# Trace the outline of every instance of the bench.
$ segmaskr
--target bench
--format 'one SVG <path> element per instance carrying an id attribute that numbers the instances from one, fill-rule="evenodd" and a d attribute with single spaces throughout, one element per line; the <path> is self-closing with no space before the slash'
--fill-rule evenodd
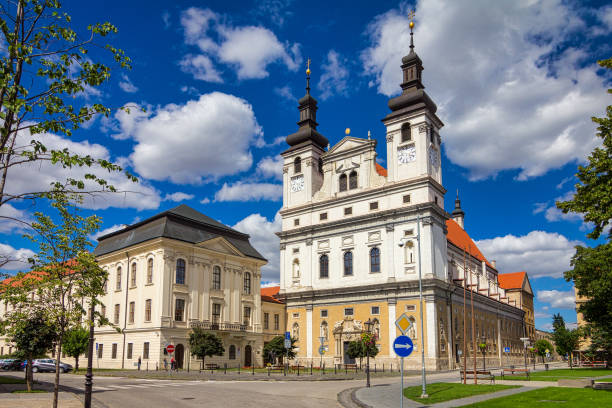
<path id="1" fill-rule="evenodd" d="M 460 371 L 460 379 L 463 380 L 465 372 L 465 377 L 467 381 L 467 379 L 488 380 L 491 384 L 495 384 L 495 377 L 490 371 L 486 370 L 468 370 L 466 371 Z"/>
<path id="2" fill-rule="evenodd" d="M 296 371 L 302 370 L 303 371 L 305 367 L 305 366 L 297 364 L 298 365 L 292 365 L 290 366 L 291 370 Z"/>
<path id="3" fill-rule="evenodd" d="M 269 366 L 268 369 L 269 372 L 283 372 L 284 374 L 285 367 L 283 366 Z"/>
<path id="4" fill-rule="evenodd" d="M 583 367 L 600 368 L 606 368 L 607 366 L 607 362 L 605 361 L 591 361 L 589 362 L 584 362 L 580 365 Z"/>
<path id="5" fill-rule="evenodd" d="M 503 370 L 502 368 L 501 376 L 503 380 L 506 375 L 515 376 L 526 376 L 529 381 L 530 379 L 530 370 L 528 369 L 508 368 L 504 368 Z"/>
<path id="6" fill-rule="evenodd" d="M 205 366 L 205 370 L 217 370 L 219 367 L 219 365 L 215 363 L 205 363 L 204 368 Z"/>

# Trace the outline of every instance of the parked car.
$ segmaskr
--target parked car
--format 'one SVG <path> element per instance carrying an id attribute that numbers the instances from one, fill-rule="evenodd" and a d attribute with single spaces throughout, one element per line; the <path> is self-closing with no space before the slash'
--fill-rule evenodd
<path id="1" fill-rule="evenodd" d="M 16 359 L 5 359 L 1 364 L 1 368 L 4 370 L 8 371 L 19 370 L 23 361 L 24 360 Z"/>
<path id="2" fill-rule="evenodd" d="M 55 372 L 56 364 L 56 359 L 36 359 L 32 361 L 32 372 Z M 60 370 L 65 373 L 73 370 L 72 365 L 65 363 L 60 363 Z M 22 367 L 25 371 L 25 360 Z"/>

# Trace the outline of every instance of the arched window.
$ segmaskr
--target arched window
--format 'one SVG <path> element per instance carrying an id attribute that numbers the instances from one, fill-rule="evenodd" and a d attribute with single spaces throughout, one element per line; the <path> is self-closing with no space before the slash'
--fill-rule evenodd
<path id="1" fill-rule="evenodd" d="M 229 360 L 235 360 L 236 358 L 236 349 L 235 345 L 230 345 L 229 350 Z"/>
<path id="2" fill-rule="evenodd" d="M 358 176 L 356 171 L 352 171 L 349 176 L 349 189 L 356 189 L 358 186 Z"/>
<path id="3" fill-rule="evenodd" d="M 292 274 L 293 278 L 299 278 L 300 276 L 300 272 L 299 261 L 300 260 L 296 259 L 293 261 L 292 268 Z"/>
<path id="4" fill-rule="evenodd" d="M 213 270 L 212 289 L 216 290 L 220 290 L 221 288 L 221 270 L 219 266 L 215 266 L 214 265 Z"/>
<path id="5" fill-rule="evenodd" d="M 342 192 L 347 190 L 347 178 L 346 174 L 342 174 L 339 178 L 339 191 Z"/>
<path id="6" fill-rule="evenodd" d="M 153 279 L 153 258 L 149 258 L 147 262 L 147 283 L 150 284 L 152 283 Z"/>
<path id="7" fill-rule="evenodd" d="M 401 142 L 406 142 L 411 140 L 411 127 L 409 123 L 404 123 L 401 128 Z"/>
<path id="8" fill-rule="evenodd" d="M 352 252 L 348 251 L 344 253 L 344 275 L 347 276 L 353 275 L 353 259 Z"/>
<path id="9" fill-rule="evenodd" d="M 370 251 L 370 272 L 372 273 L 376 273 L 380 272 L 380 251 L 377 247 L 373 247 Z"/>
<path id="10" fill-rule="evenodd" d="M 299 338 L 299 325 L 297 322 L 293 324 L 292 329 L 292 337 L 293 339 L 298 340 Z"/>
<path id="11" fill-rule="evenodd" d="M 318 161 L 318 169 L 319 173 L 323 174 L 323 162 L 322 158 L 319 158 Z"/>
<path id="12" fill-rule="evenodd" d="M 294 173 L 301 173 L 301 159 L 300 157 L 296 157 L 294 160 Z"/>
<path id="13" fill-rule="evenodd" d="M 251 294 L 251 274 L 248 272 L 246 272 L 244 278 L 244 293 L 247 294 Z"/>
<path id="14" fill-rule="evenodd" d="M 323 337 L 325 341 L 326 340 L 328 339 L 328 323 L 325 321 L 324 320 L 321 324 L 320 329 L 320 337 Z"/>
<path id="15" fill-rule="evenodd" d="M 185 262 L 184 260 L 179 258 L 176 263 L 176 284 L 185 284 Z"/>
<path id="16" fill-rule="evenodd" d="M 137 277 L 136 272 L 137 274 L 137 265 L 135 261 L 131 266 L 131 276 L 130 285 L 131 287 L 135 287 L 136 285 Z"/>
<path id="17" fill-rule="evenodd" d="M 118 266 L 116 272 L 116 290 L 121 290 L 122 272 L 122 270 L 121 266 Z"/>
<path id="18" fill-rule="evenodd" d="M 324 279 L 329 277 L 329 260 L 328 256 L 324 254 L 325 255 L 321 255 L 319 260 L 320 266 L 320 278 Z"/>
<path id="19" fill-rule="evenodd" d="M 407 264 L 411 264 L 415 262 L 414 245 L 412 241 L 406 241 L 404 248 L 405 248 L 405 263 Z"/>

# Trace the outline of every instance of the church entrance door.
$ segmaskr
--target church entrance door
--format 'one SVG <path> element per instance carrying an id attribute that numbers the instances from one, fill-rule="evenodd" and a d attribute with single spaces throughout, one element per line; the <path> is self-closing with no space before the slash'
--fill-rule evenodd
<path id="1" fill-rule="evenodd" d="M 181 344 L 177 344 L 175 348 L 175 359 L 177 366 L 178 369 L 183 369 L 184 351 L 184 346 Z"/>
<path id="2" fill-rule="evenodd" d="M 344 364 L 355 364 L 355 360 L 354 358 L 350 358 L 347 352 L 349 347 L 350 342 L 348 341 L 344 341 L 343 346 Z"/>

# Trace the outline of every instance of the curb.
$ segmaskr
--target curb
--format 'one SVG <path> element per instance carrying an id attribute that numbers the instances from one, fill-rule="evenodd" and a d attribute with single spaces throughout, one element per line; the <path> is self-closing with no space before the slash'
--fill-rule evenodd
<path id="1" fill-rule="evenodd" d="M 355 387 L 353 388 L 346 389 L 338 393 L 337 398 L 340 405 L 346 408 L 373 408 L 373 407 L 362 402 L 356 397 L 356 392 L 360 389 L 365 387 Z"/>

